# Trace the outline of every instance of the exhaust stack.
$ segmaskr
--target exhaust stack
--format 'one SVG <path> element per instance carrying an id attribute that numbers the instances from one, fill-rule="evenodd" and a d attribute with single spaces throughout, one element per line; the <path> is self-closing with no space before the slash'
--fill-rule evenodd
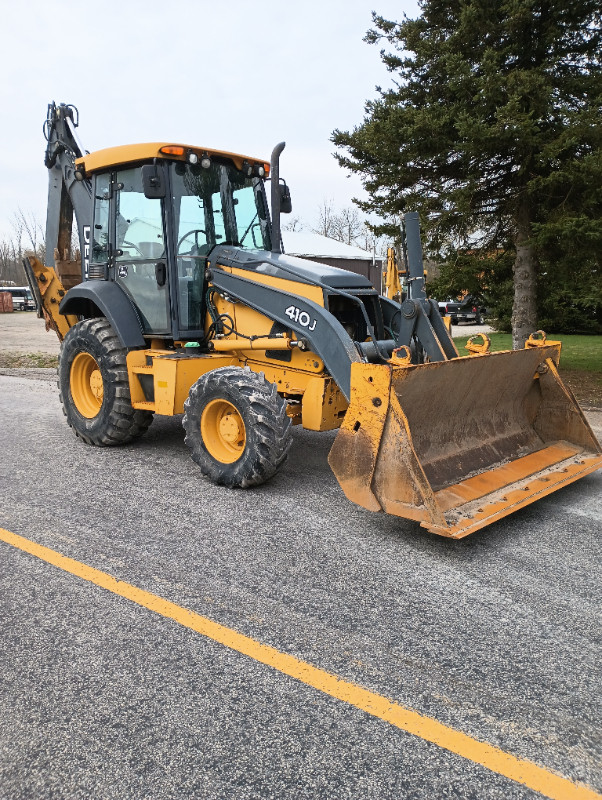
<path id="1" fill-rule="evenodd" d="M 280 204 L 281 198 L 280 189 L 279 166 L 279 158 L 286 145 L 284 141 L 275 146 L 272 152 L 270 162 L 271 196 L 272 232 L 272 252 L 279 254 L 282 252 L 281 245 Z"/>

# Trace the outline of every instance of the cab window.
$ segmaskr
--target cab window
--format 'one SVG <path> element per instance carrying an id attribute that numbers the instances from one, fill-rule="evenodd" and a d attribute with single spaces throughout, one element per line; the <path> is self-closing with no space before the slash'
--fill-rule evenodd
<path id="1" fill-rule="evenodd" d="M 117 194 L 116 238 L 117 260 L 132 261 L 151 259 L 159 259 L 165 256 L 165 251 L 161 201 L 156 199 L 149 199 L 145 197 L 142 186 L 141 170 L 137 168 L 118 172 L 117 183 L 121 185 Z"/>
<path id="2" fill-rule="evenodd" d="M 141 168 L 137 167 L 116 172 L 115 211 L 115 280 L 130 297 L 137 310 L 146 334 L 167 334 L 171 332 L 167 267 L 163 218 L 163 205 L 160 199 L 144 197 Z"/>
<path id="3" fill-rule="evenodd" d="M 90 259 L 92 263 L 100 264 L 108 262 L 109 246 L 109 218 L 110 186 L 111 178 L 110 174 L 98 174 L 95 179 L 94 216 L 94 229 L 92 239 L 91 255 Z"/>

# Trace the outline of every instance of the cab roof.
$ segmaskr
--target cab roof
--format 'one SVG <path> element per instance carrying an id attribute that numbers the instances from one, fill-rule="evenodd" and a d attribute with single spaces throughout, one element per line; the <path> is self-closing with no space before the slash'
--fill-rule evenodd
<path id="1" fill-rule="evenodd" d="M 155 142 L 113 147 L 100 150 L 87 154 L 76 160 L 76 166 L 83 169 L 87 174 L 134 163 L 150 161 L 155 158 L 182 161 L 186 162 L 190 153 L 195 153 L 199 160 L 204 156 L 225 158 L 231 160 L 237 168 L 241 169 L 244 161 L 254 165 L 262 165 L 268 175 L 270 165 L 265 160 L 213 149 L 170 142 Z"/>

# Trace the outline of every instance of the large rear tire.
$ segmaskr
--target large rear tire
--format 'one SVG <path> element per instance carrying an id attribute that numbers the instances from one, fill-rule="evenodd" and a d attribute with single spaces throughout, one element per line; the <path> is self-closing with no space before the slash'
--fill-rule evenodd
<path id="1" fill-rule="evenodd" d="M 205 374 L 194 384 L 184 405 L 185 411 L 183 423 L 186 433 L 185 441 L 202 473 L 216 484 L 231 487 L 245 488 L 263 483 L 271 478 L 285 461 L 292 441 L 291 421 L 286 412 L 286 403 L 277 392 L 275 385 L 269 383 L 262 374 L 236 367 L 223 367 Z"/>
<path id="2" fill-rule="evenodd" d="M 142 435 L 148 428 L 153 418 L 153 412 L 133 409 L 131 402 L 126 360 L 127 351 L 121 344 L 109 321 L 103 318 L 94 318 L 77 323 L 67 332 L 61 347 L 58 370 L 60 398 L 67 421 L 77 435 L 87 443 L 92 445 L 107 446 L 123 444 Z"/>

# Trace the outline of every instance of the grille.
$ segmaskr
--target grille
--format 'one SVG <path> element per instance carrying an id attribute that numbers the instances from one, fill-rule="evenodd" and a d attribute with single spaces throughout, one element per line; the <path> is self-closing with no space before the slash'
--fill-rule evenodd
<path id="1" fill-rule="evenodd" d="M 88 278 L 91 279 L 106 279 L 106 266 L 102 264 L 98 265 L 89 265 Z"/>

